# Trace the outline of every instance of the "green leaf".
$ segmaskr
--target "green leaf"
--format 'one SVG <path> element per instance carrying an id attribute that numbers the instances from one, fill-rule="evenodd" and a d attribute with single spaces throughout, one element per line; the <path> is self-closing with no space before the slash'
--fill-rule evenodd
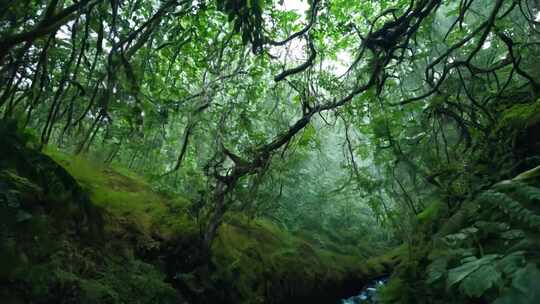
<path id="1" fill-rule="evenodd" d="M 511 230 L 501 233 L 501 238 L 509 240 L 514 240 L 523 238 L 525 235 L 525 234 L 523 230 L 515 229 L 512 230 Z"/>
<path id="2" fill-rule="evenodd" d="M 436 282 L 442 278 L 445 275 L 448 262 L 446 258 L 439 258 L 429 265 L 428 270 L 428 278 L 427 282 L 428 284 L 432 284 Z"/>
<path id="3" fill-rule="evenodd" d="M 29 213 L 25 211 L 21 210 L 19 210 L 16 215 L 16 222 L 18 222 L 18 223 L 26 221 L 32 218 L 33 216 Z"/>
<path id="4" fill-rule="evenodd" d="M 502 282 L 502 276 L 493 265 L 489 264 L 480 267 L 475 271 L 466 277 L 460 285 L 461 290 L 469 297 L 480 297 L 486 291 L 490 288 L 496 285 L 500 285 Z"/>
<path id="5" fill-rule="evenodd" d="M 512 285 L 515 288 L 521 291 L 526 294 L 532 291 L 536 291 L 536 292 L 540 297 L 540 272 L 535 264 L 529 263 L 526 267 L 521 269 L 513 276 Z"/>
<path id="6" fill-rule="evenodd" d="M 493 304 L 535 304 L 540 303 L 540 272 L 535 264 L 529 263 L 526 267 L 517 271 L 513 277 L 512 286 L 503 296 L 496 300 Z"/>
<path id="7" fill-rule="evenodd" d="M 460 282 L 472 273 L 484 265 L 492 262 L 500 256 L 496 254 L 491 254 L 485 256 L 480 259 L 476 259 L 472 261 L 464 263 L 464 264 L 458 267 L 454 268 L 449 271 L 447 283 L 448 287 L 450 287 Z"/>
<path id="8" fill-rule="evenodd" d="M 510 254 L 506 256 L 500 260 L 497 266 L 497 268 L 505 274 L 508 275 L 516 273 L 517 270 L 524 266 L 525 262 L 524 252 L 522 251 L 518 251 Z"/>
<path id="9" fill-rule="evenodd" d="M 308 125 L 304 130 L 303 134 L 302 135 L 299 140 L 299 145 L 304 146 L 306 146 L 312 140 L 316 133 L 316 132 L 315 128 L 311 125 Z"/>

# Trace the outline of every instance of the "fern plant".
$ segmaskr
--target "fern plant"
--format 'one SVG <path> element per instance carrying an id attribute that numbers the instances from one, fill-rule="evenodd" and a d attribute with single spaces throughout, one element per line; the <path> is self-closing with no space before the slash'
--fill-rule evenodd
<path id="1" fill-rule="evenodd" d="M 519 181 L 507 181 L 498 184 L 482 193 L 473 201 L 468 204 L 470 212 L 463 216 L 466 220 L 460 221 L 461 227 L 445 235 L 441 235 L 430 255 L 431 262 L 428 267 L 426 283 L 434 289 L 446 292 L 457 290 L 461 298 L 458 302 L 481 298 L 497 304 L 516 303 L 540 303 L 540 293 L 535 291 L 540 289 L 540 283 L 530 283 L 530 279 L 525 279 L 525 275 L 539 277 L 540 273 L 530 257 L 538 248 L 535 238 L 540 231 L 540 217 L 538 210 L 540 199 L 540 188 Z M 525 294 L 529 295 L 516 302 L 517 297 Z"/>
<path id="2" fill-rule="evenodd" d="M 540 215 L 535 214 L 534 212 L 524 207 L 522 203 L 516 200 L 507 194 L 491 190 L 486 190 L 478 199 L 481 204 L 489 206 L 491 205 L 497 208 L 515 222 L 521 223 L 532 229 L 540 232 Z M 511 189 L 515 188 L 518 194 L 525 200 L 530 202 L 531 201 L 540 200 L 540 189 L 516 183 Z"/>

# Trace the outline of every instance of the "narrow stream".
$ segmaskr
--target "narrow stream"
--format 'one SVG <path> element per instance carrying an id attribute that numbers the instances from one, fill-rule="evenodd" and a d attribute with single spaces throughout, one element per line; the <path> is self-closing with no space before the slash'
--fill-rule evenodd
<path id="1" fill-rule="evenodd" d="M 378 298 L 378 290 L 385 285 L 389 278 L 387 277 L 382 277 L 372 281 L 370 284 L 365 287 L 361 291 L 358 295 L 351 297 L 347 299 L 343 299 L 341 303 L 344 304 L 368 304 L 379 303 Z"/>

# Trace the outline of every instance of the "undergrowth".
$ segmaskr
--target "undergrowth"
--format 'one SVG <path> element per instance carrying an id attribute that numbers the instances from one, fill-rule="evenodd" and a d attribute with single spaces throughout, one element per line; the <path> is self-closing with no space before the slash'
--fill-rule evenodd
<path id="1" fill-rule="evenodd" d="M 389 284 L 382 292 L 383 303 L 492 303 L 496 304 L 517 303 L 540 303 L 540 271 L 538 267 L 540 247 L 540 187 L 536 175 L 525 174 L 528 178 L 518 178 L 499 183 L 479 194 L 475 199 L 464 202 L 459 210 L 449 218 L 444 219 L 444 214 L 437 217 L 442 224 L 433 238 L 426 234 L 420 234 L 415 244 L 409 249 L 408 256 L 398 268 Z M 424 221 L 421 226 L 426 226 Z"/>

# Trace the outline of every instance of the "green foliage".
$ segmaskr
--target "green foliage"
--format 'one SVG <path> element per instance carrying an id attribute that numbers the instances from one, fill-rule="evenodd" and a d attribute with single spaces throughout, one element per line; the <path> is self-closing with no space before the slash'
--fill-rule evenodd
<path id="1" fill-rule="evenodd" d="M 502 279 L 500 273 L 492 266 L 493 262 L 499 255 L 486 255 L 479 259 L 473 256 L 462 260 L 461 265 L 455 268 L 448 270 L 448 278 L 447 282 L 450 289 L 454 284 L 459 284 L 459 288 L 466 296 L 474 298 L 480 297 L 482 295 L 490 288 L 502 283 Z"/>
<path id="2" fill-rule="evenodd" d="M 80 257 L 86 260 L 62 260 L 58 252 L 48 263 L 36 264 L 29 264 L 14 281 L 23 282 L 31 287 L 25 296 L 35 299 L 43 299 L 37 303 L 45 303 L 45 301 L 74 301 L 78 303 L 92 304 L 103 303 L 119 304 L 128 301 L 132 303 L 177 303 L 179 298 L 177 292 L 168 284 L 164 282 L 164 275 L 153 266 L 137 260 L 127 260 L 105 255 L 101 255 L 97 258 L 105 260 L 98 262 L 88 257 Z M 85 269 L 86 273 L 69 270 L 77 265 L 63 265 L 67 262 L 77 262 L 82 263 L 86 262 L 89 267 L 96 267 Z M 88 272 L 98 274 L 88 276 Z"/>
<path id="3" fill-rule="evenodd" d="M 263 32 L 263 19 L 262 15 L 264 10 L 265 0 L 229 0 L 221 1 L 217 1 L 217 8 L 227 14 L 229 18 L 229 21 L 233 21 L 235 31 L 241 34 L 242 39 L 244 43 L 251 42 L 254 52 L 260 52 L 264 43 Z"/>
<path id="4" fill-rule="evenodd" d="M 58 270 L 56 274 L 60 284 L 67 288 L 74 288 L 80 292 L 78 301 L 89 304 L 100 303 L 124 303 L 128 301 L 131 303 L 177 303 L 178 297 L 176 290 L 168 284 L 164 282 L 164 275 L 153 266 L 136 260 L 132 261 L 118 260 L 107 260 L 104 270 L 97 279 L 87 279 L 81 278 L 74 274 Z"/>
<path id="5" fill-rule="evenodd" d="M 518 201 L 515 200 L 503 193 L 488 190 L 480 196 L 480 202 L 486 205 L 490 204 L 498 209 L 513 220 L 524 224 L 530 228 L 540 231 L 540 216 L 529 210 Z M 533 200 L 538 199 L 539 190 L 534 191 L 530 191 L 531 187 L 524 187 L 521 193 L 526 195 L 525 199 Z M 520 186 L 516 186 L 519 190 Z"/>
<path id="6" fill-rule="evenodd" d="M 506 303 L 508 297 L 502 291 L 517 283 L 516 274 L 521 273 L 531 265 L 526 263 L 529 259 L 527 252 L 533 248 L 525 246 L 511 246 L 519 244 L 527 244 L 526 239 L 534 239 L 538 231 L 536 225 L 537 209 L 531 210 L 526 206 L 536 205 L 540 191 L 537 187 L 519 182 L 507 181 L 498 184 L 492 188 L 481 193 L 474 202 L 467 205 L 480 204 L 473 213 L 469 213 L 468 219 L 460 222 L 461 229 L 442 236 L 440 241 L 430 255 L 431 262 L 427 268 L 427 283 L 433 288 L 443 290 L 457 290 L 465 298 L 482 298 L 497 299 L 497 303 Z M 525 303 L 535 303 L 527 300 L 521 299 Z"/>
<path id="7" fill-rule="evenodd" d="M 493 302 L 516 281 L 514 297 L 524 291 L 523 274 L 534 275 L 532 257 L 540 238 L 540 191 L 530 178 L 490 187 L 496 182 L 538 164 L 540 113 L 539 33 L 535 30 L 538 4 L 528 0 L 526 9 L 512 1 L 303 0 L 299 1 L 248 0 L 186 1 L 3 1 L 0 7 L 0 135 L 0 229 L 4 278 L 15 278 L 21 270 L 32 271 L 33 279 L 17 277 L 17 286 L 31 286 L 35 297 L 55 292 L 55 281 L 73 282 L 74 291 L 87 290 L 92 301 L 117 302 L 126 297 L 119 288 L 134 293 L 143 288 L 139 281 L 120 286 L 121 263 L 131 266 L 135 277 L 148 272 L 149 289 L 167 293 L 157 272 L 137 262 L 139 254 L 149 258 L 162 254 L 163 245 L 178 251 L 194 247 L 196 237 L 226 219 L 215 257 L 218 269 L 207 269 L 214 281 L 234 287 L 237 299 L 260 301 L 263 288 L 259 283 L 270 276 L 262 266 L 291 281 L 308 278 L 297 290 L 313 289 L 316 278 L 336 279 L 353 268 L 353 260 L 380 254 L 403 241 L 408 249 L 388 289 L 389 301 L 420 302 L 441 293 L 448 302 Z M 89 243 L 108 243 L 124 260 L 110 262 L 111 254 L 104 252 L 103 263 L 94 267 L 111 280 L 81 271 L 56 272 L 56 268 L 33 263 L 61 250 L 59 240 L 65 240 L 82 253 L 84 245 L 74 235 Z M 77 263 L 99 264 L 99 258 L 81 259 Z M 384 266 L 374 261 L 374 272 L 382 272 Z M 186 264 L 182 256 L 168 259 Z M 60 279 L 48 280 L 48 270 Z M 53 159 L 28 147 L 44 150 Z M 284 82 L 278 76 L 290 74 Z M 522 274 L 518 280 L 511 271 Z"/>
<path id="8" fill-rule="evenodd" d="M 530 304 L 540 302 L 540 272 L 535 264 L 530 263 L 525 267 L 520 269 L 514 273 L 511 287 L 504 292 L 502 296 L 493 303 L 496 304 Z"/>
<path id="9" fill-rule="evenodd" d="M 400 278 L 396 277 L 390 280 L 387 285 L 383 287 L 380 291 L 379 298 L 382 303 L 413 303 L 413 298 L 414 296 L 412 291 L 407 289 L 410 287 Z"/>

